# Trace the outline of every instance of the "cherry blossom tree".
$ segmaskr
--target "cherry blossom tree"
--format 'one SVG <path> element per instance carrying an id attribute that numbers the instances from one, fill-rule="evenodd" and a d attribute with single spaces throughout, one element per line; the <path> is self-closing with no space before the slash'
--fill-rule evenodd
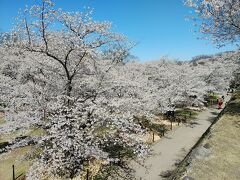
<path id="1" fill-rule="evenodd" d="M 81 174 L 90 161 L 101 161 L 107 163 L 119 161 L 119 157 L 109 158 L 109 152 L 105 151 L 106 147 L 115 144 L 131 149 L 133 154 L 141 156 L 146 154 L 147 148 L 135 133 L 143 133 L 141 127 L 134 123 L 132 114 L 127 112 L 117 113 L 111 110 L 117 100 L 113 101 L 107 92 L 109 87 L 105 86 L 108 75 L 111 69 L 126 58 L 131 47 L 123 36 L 110 31 L 111 24 L 107 22 L 99 22 L 92 20 L 91 12 L 81 13 L 71 13 L 65 12 L 61 9 L 55 9 L 52 0 L 42 0 L 19 15 L 18 23 L 11 36 L 11 40 L 6 40 L 4 45 L 9 51 L 4 56 L 8 58 L 2 62 L 1 72 L 4 76 L 6 85 L 2 99 L 6 104 L 6 117 L 10 122 L 1 128 L 1 132 L 11 131 L 22 128 L 27 128 L 36 125 L 44 128 L 48 131 L 36 147 L 42 149 L 42 154 L 34 164 L 28 175 L 29 179 L 38 179 L 42 177 L 56 178 L 61 177 L 72 178 Z M 12 59 L 12 64 L 8 59 Z"/>
<path id="2" fill-rule="evenodd" d="M 225 59 L 236 57 L 231 55 L 224 57 L 214 57 L 213 60 L 207 58 L 204 65 L 201 59 L 198 65 L 194 65 L 190 62 L 184 62 L 179 64 L 178 62 L 171 61 L 167 59 L 160 61 L 151 62 L 142 64 L 137 62 L 131 62 L 113 69 L 109 73 L 113 73 L 110 77 L 114 77 L 114 81 L 110 78 L 107 86 L 117 90 L 114 92 L 108 91 L 113 99 L 119 96 L 123 97 L 122 101 L 115 101 L 124 113 L 128 110 L 133 114 L 140 116 L 148 116 L 149 119 L 154 118 L 154 114 L 164 113 L 169 110 L 170 104 L 189 106 L 193 104 L 198 105 L 201 107 L 204 106 L 204 97 L 210 91 L 215 91 L 224 92 L 228 87 L 232 76 L 232 72 L 235 68 L 236 63 L 232 60 L 225 61 Z M 190 98 L 195 97 L 197 98 Z"/>
<path id="3" fill-rule="evenodd" d="M 26 131 L 33 127 L 44 128 L 46 133 L 35 147 L 41 152 L 28 173 L 28 179 L 55 178 L 73 178 L 81 174 L 91 162 L 99 161 L 105 164 L 120 162 L 119 156 L 115 156 L 109 149 L 113 147 L 118 151 L 120 147 L 128 149 L 136 156 L 144 157 L 148 151 L 147 147 L 139 137 L 145 131 L 135 120 L 134 116 L 145 116 L 150 120 L 154 119 L 158 113 L 164 113 L 169 110 L 171 104 L 187 106 L 195 104 L 203 107 L 204 97 L 210 90 L 223 91 L 228 87 L 232 77 L 232 72 L 236 69 L 234 60 L 225 60 L 237 58 L 238 53 L 197 60 L 194 64 L 190 62 L 177 62 L 164 58 L 158 61 L 143 63 L 129 60 L 129 50 L 132 46 L 123 35 L 111 32 L 111 23 L 94 21 L 91 15 L 92 11 L 71 13 L 55 8 L 53 2 L 49 0 L 41 0 L 33 6 L 24 10 L 18 17 L 18 22 L 11 35 L 3 39 L 3 44 L 0 49 L 0 75 L 1 79 L 0 88 L 0 101 L 4 103 L 7 123 L 0 127 L 0 133 L 7 133 L 18 130 Z"/>
<path id="4" fill-rule="evenodd" d="M 200 32 L 204 34 L 206 38 L 210 37 L 213 43 L 220 45 L 218 46 L 222 46 L 227 43 L 239 43 L 240 33 L 240 2 L 237 0 L 185 0 L 186 4 L 195 10 L 196 15 L 199 19 L 195 21 L 200 27 Z"/>

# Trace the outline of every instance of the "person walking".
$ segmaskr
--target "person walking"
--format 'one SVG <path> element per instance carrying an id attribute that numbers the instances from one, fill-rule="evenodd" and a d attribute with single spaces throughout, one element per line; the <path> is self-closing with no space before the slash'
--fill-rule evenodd
<path id="1" fill-rule="evenodd" d="M 222 98 L 218 98 L 218 102 L 217 100 L 218 104 L 218 109 L 222 109 L 223 99 Z"/>

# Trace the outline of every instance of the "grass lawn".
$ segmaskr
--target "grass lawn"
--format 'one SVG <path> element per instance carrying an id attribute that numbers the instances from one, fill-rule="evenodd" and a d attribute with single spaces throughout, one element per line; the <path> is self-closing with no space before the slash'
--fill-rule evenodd
<path id="1" fill-rule="evenodd" d="M 20 136 L 23 134 L 19 131 L 14 131 L 16 132 L 13 132 L 9 134 L 1 134 L 0 139 L 0 143 L 3 142 L 14 140 L 15 138 Z"/>
<path id="2" fill-rule="evenodd" d="M 25 155 L 31 150 L 31 146 L 28 146 L 24 147 L 18 148 L 8 153 L 6 153 L 0 154 L 0 180 L 12 180 L 12 165 L 15 165 L 15 173 L 16 177 L 22 173 L 25 174 L 26 172 L 29 168 L 31 162 L 26 160 L 21 161 L 20 159 Z M 8 134 L 1 134 L 0 137 L 0 143 L 3 142 L 14 140 L 15 138 L 23 135 L 32 136 L 41 136 L 45 134 L 46 133 L 43 129 L 37 128 L 36 129 L 32 129 L 29 131 L 23 134 L 19 131 L 16 131 L 12 133 Z M 5 123 L 4 119 L 0 119 L 0 126 Z"/>
<path id="3" fill-rule="evenodd" d="M 198 111 L 196 111 L 188 109 L 180 109 L 176 110 L 176 111 L 175 115 L 178 117 L 186 119 L 186 121 L 188 121 L 194 119 L 195 119 L 198 114 Z"/>
<path id="4" fill-rule="evenodd" d="M 1 134 L 0 137 L 0 143 L 3 142 L 14 140 L 15 138 L 22 135 L 23 134 L 19 132 L 21 131 L 15 131 L 15 132 L 8 134 Z M 0 117 L 0 126 L 4 124 L 5 122 L 5 120 L 4 119 Z"/>
<path id="5" fill-rule="evenodd" d="M 29 146 L 26 147 L 18 148 L 9 153 L 3 154 L 0 157 L 0 179 L 3 180 L 12 180 L 12 166 L 14 163 L 15 167 L 15 173 L 16 177 L 22 173 L 26 174 L 25 173 L 27 169 L 28 169 L 30 165 L 30 161 L 25 161 L 27 160 L 20 161 L 20 158 L 25 155 L 30 151 L 31 147 Z"/>
<path id="6" fill-rule="evenodd" d="M 42 130 L 44 129 L 39 128 L 36 128 L 32 129 L 25 133 L 23 133 L 20 131 L 15 131 L 9 134 L 1 134 L 0 139 L 0 143 L 3 142 L 14 140 L 17 137 L 22 136 L 26 136 L 37 137 L 42 136 L 46 134 L 46 131 Z"/>
<path id="7" fill-rule="evenodd" d="M 36 137 L 44 136 L 46 133 L 47 132 L 43 129 L 39 128 L 33 128 L 35 129 L 31 129 L 28 133 L 26 133 L 27 136 Z"/>
<path id="8" fill-rule="evenodd" d="M 240 91 L 235 96 L 233 101 L 230 102 L 226 108 L 223 115 L 219 120 L 212 128 L 210 137 L 206 139 L 201 143 L 206 144 L 207 142 L 210 146 L 211 154 L 209 158 L 205 159 L 197 159 L 192 162 L 192 164 L 187 173 L 187 175 L 199 180 L 204 180 L 208 179 L 215 180 L 239 180 L 240 178 L 240 117 Z"/>

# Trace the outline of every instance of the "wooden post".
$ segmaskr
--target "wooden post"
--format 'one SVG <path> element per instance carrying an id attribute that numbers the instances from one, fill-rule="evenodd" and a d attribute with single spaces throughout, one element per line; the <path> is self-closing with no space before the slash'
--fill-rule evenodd
<path id="1" fill-rule="evenodd" d="M 44 107 L 43 112 L 43 119 L 45 122 L 46 118 L 46 109 Z"/>
<path id="2" fill-rule="evenodd" d="M 119 162 L 118 160 L 118 165 L 120 165 L 120 152 L 118 152 L 118 156 Z"/>
<path id="3" fill-rule="evenodd" d="M 154 136 L 154 131 L 153 134 L 153 143 L 155 141 Z"/>
<path id="4" fill-rule="evenodd" d="M 12 167 L 12 171 L 13 175 L 12 173 L 13 177 L 13 180 L 15 180 L 15 168 L 13 164 Z"/>
<path id="5" fill-rule="evenodd" d="M 90 173 L 89 168 L 90 164 L 90 160 L 86 161 L 88 162 L 88 164 L 86 176 L 86 180 L 90 180 Z"/>
<path id="6" fill-rule="evenodd" d="M 89 169 L 87 169 L 86 180 L 90 180 L 89 175 Z"/>

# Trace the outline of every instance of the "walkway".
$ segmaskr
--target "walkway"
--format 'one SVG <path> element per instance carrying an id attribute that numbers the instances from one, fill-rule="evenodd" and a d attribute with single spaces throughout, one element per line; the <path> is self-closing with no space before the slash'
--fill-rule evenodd
<path id="1" fill-rule="evenodd" d="M 177 160 L 182 160 L 184 157 L 190 150 L 198 140 L 211 124 L 212 120 L 217 116 L 220 111 L 215 108 L 209 108 L 204 111 L 199 113 L 196 120 L 192 126 L 188 125 L 183 125 L 175 130 L 169 133 L 163 138 L 157 142 L 152 145 L 152 151 L 153 155 L 147 158 L 144 162 L 144 167 L 134 162 L 133 161 L 131 165 L 135 171 L 135 176 L 137 180 L 160 180 L 161 178 L 160 173 L 169 170 L 173 169 L 175 164 Z M 230 96 L 225 96 L 225 102 L 230 100 Z"/>

